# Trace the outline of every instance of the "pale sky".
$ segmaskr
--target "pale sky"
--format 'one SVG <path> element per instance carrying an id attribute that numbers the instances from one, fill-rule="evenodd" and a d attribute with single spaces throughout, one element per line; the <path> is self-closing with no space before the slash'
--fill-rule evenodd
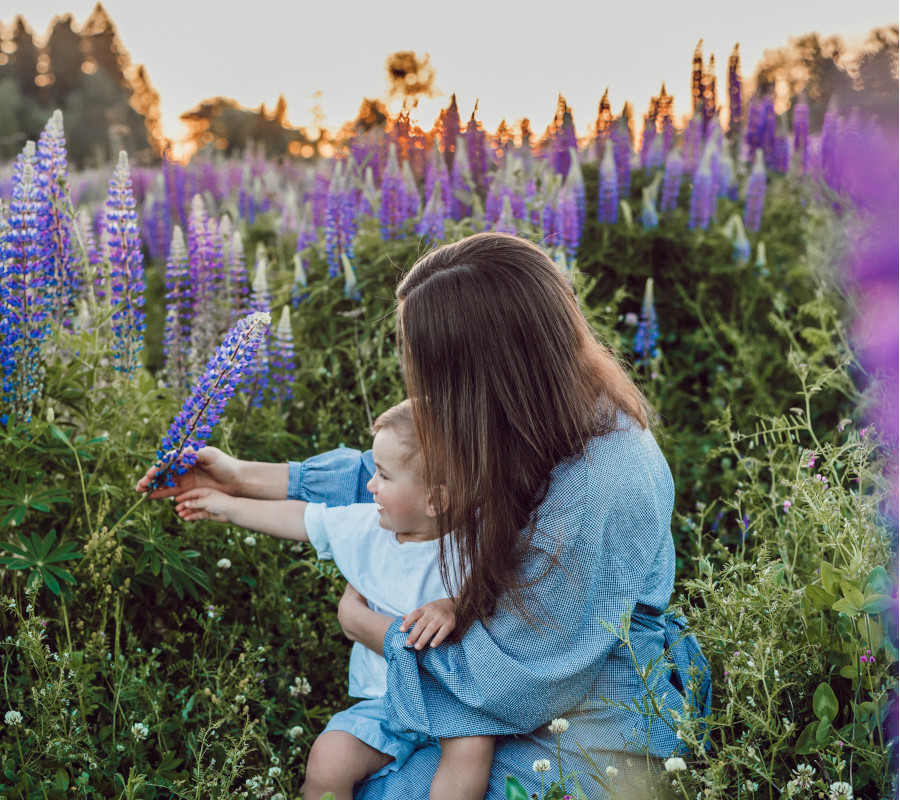
<path id="1" fill-rule="evenodd" d="M 223 95 L 254 109 L 264 102 L 270 111 L 281 92 L 288 102 L 288 119 L 296 126 L 312 126 L 314 105 L 324 111 L 326 128 L 354 119 L 362 99 L 386 94 L 386 56 L 401 49 L 429 55 L 441 95 L 419 105 L 419 120 L 426 130 L 455 91 L 464 122 L 478 99 L 478 117 L 491 132 L 504 117 L 511 124 L 527 116 L 538 133 L 552 121 L 559 92 L 568 99 L 579 134 L 596 118 L 598 102 L 607 86 L 614 113 L 628 100 L 641 115 L 664 81 L 679 114 L 688 111 L 691 60 L 695 45 L 702 37 L 704 58 L 715 53 L 720 102 L 727 102 L 725 91 L 728 58 L 735 43 L 740 42 L 743 74 L 749 78 L 764 50 L 786 45 L 790 37 L 814 31 L 826 36 L 838 33 L 849 44 L 860 44 L 871 29 L 898 22 L 898 5 L 888 0 L 752 0 L 740 3 L 719 0 L 636 0 L 626 3 L 603 0 L 510 0 L 501 3 L 488 0 L 317 0 L 257 0 L 250 4 L 227 0 L 105 0 L 106 7 L 133 62 L 143 63 L 162 100 L 162 121 L 166 135 L 177 140 L 183 134 L 179 115 L 207 98 Z M 5 0 L 0 8 L 0 20 L 7 25 L 20 12 L 38 35 L 43 36 L 54 15 L 72 12 L 77 24 L 87 19 L 95 0 Z"/>

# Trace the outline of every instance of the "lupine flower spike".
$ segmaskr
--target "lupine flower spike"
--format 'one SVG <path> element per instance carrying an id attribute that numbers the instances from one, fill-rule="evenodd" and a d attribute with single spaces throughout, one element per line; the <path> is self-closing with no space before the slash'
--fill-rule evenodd
<path id="1" fill-rule="evenodd" d="M 599 196 L 598 209 L 598 221 L 602 223 L 608 223 L 615 224 L 618 220 L 618 199 L 619 193 L 617 173 L 613 146 L 609 141 L 606 146 L 600 168 Z"/>
<path id="2" fill-rule="evenodd" d="M 754 233 L 759 231 L 762 216 L 764 199 L 766 190 L 766 169 L 763 150 L 757 149 L 754 159 L 754 165 L 747 186 L 746 203 L 744 217 L 744 224 L 747 231 Z"/>
<path id="3" fill-rule="evenodd" d="M 48 270 L 53 264 L 47 257 L 48 245 L 44 227 L 37 220 L 46 219 L 49 200 L 45 181 L 39 181 L 40 173 L 36 170 L 35 143 L 28 141 L 14 168 L 13 186 L 8 219 L 0 228 L 0 346 L 0 366 L 2 370 L 2 406 L 0 410 L 0 422 L 5 424 L 10 416 L 21 423 L 30 421 L 33 404 L 42 391 L 44 370 L 41 349 L 50 329 L 52 294 L 47 288 L 54 277 Z"/>
<path id="4" fill-rule="evenodd" d="M 657 345 L 659 333 L 653 293 L 653 278 L 648 278 L 646 282 L 639 323 L 634 342 L 634 349 L 638 357 L 636 364 L 645 364 L 659 357 Z"/>
<path id="5" fill-rule="evenodd" d="M 180 227 L 176 225 L 173 230 L 172 239 L 166 264 L 166 317 L 162 344 L 164 359 L 164 370 L 168 387 L 185 387 L 188 375 L 188 358 L 190 347 L 191 294 L 189 284 L 187 247 Z"/>
<path id="6" fill-rule="evenodd" d="M 185 473 L 196 461 L 196 451 L 204 447 L 230 398 L 234 396 L 237 386 L 252 367 L 257 350 L 263 342 L 266 329 L 272 320 L 268 313 L 252 313 L 238 322 L 228 333 L 209 361 L 203 373 L 164 437 L 157 453 L 159 470 L 151 484 L 151 489 L 161 486 L 175 486 L 174 477 Z"/>
<path id="7" fill-rule="evenodd" d="M 289 306 L 285 305 L 282 310 L 279 322 L 275 329 L 274 338 L 271 348 L 273 393 L 275 401 L 282 407 L 294 397 L 291 386 L 296 368 L 292 329 Z"/>
<path id="8" fill-rule="evenodd" d="M 138 225 L 127 155 L 122 150 L 110 185 L 105 208 L 104 231 L 106 253 L 110 266 L 110 303 L 114 310 L 112 316 L 113 344 L 116 369 L 130 376 L 139 367 L 138 354 L 143 348 L 143 333 L 145 329 L 144 298 L 144 272 L 140 229 Z"/>

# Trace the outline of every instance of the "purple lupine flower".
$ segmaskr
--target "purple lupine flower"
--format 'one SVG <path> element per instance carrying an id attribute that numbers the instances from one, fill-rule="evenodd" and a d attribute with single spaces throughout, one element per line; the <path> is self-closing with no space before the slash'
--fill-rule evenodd
<path id="1" fill-rule="evenodd" d="M 188 361 L 192 312 L 192 301 L 187 248 L 180 226 L 175 226 L 166 264 L 166 316 L 162 344 L 165 380 L 168 386 L 182 388 L 186 385 L 188 376 Z"/>
<path id="2" fill-rule="evenodd" d="M 52 263 L 47 256 L 50 249 L 47 234 L 50 200 L 46 177 L 37 167 L 35 143 L 29 141 L 18 158 L 14 169 L 8 217 L 0 227 L 0 367 L 2 371 L 2 408 L 0 412 L 0 422 L 6 424 L 10 417 L 17 422 L 30 422 L 33 405 L 43 390 L 44 368 L 41 353 L 42 345 L 50 330 L 53 294 L 50 290 L 52 279 Z"/>
<path id="3" fill-rule="evenodd" d="M 575 263 L 581 236 L 581 230 L 578 217 L 578 210 L 574 187 L 567 182 L 558 193 L 556 213 L 560 224 L 560 231 L 569 267 Z"/>
<path id="4" fill-rule="evenodd" d="M 276 328 L 270 350 L 272 366 L 271 375 L 272 384 L 271 389 L 275 401 L 283 410 L 286 403 L 290 402 L 293 398 L 292 384 L 295 378 L 296 366 L 290 311 L 289 306 L 284 306 Z"/>
<path id="5" fill-rule="evenodd" d="M 452 170 L 456 154 L 460 149 L 458 142 L 461 130 L 459 113 L 455 94 L 452 94 L 450 106 L 441 113 L 441 136 L 443 148 L 443 154 L 448 170 Z"/>
<path id="6" fill-rule="evenodd" d="M 729 59 L 728 74 L 729 118 L 729 134 L 737 137 L 742 121 L 742 91 L 740 69 L 739 45 L 736 44 Z"/>
<path id="7" fill-rule="evenodd" d="M 690 207 L 690 214 L 688 227 L 692 230 L 698 229 L 707 230 L 714 210 L 715 194 L 711 169 L 711 153 L 707 151 L 693 177 L 693 182 Z"/>
<path id="8" fill-rule="evenodd" d="M 409 161 L 403 161 L 401 165 L 401 172 L 404 183 L 404 189 L 406 201 L 406 219 L 415 219 L 420 213 L 421 200 L 418 189 L 416 180 Z"/>
<path id="9" fill-rule="evenodd" d="M 638 357 L 636 365 L 647 363 L 660 355 L 657 346 L 659 333 L 653 293 L 653 278 L 648 278 L 645 285 L 645 290 L 641 308 L 640 319 L 634 341 L 634 350 Z"/>
<path id="10" fill-rule="evenodd" d="M 36 150 L 38 168 L 47 178 L 49 203 L 47 209 L 49 216 L 46 225 L 46 233 L 48 248 L 46 256 L 52 262 L 47 268 L 52 279 L 53 315 L 56 324 L 62 324 L 73 311 L 75 298 L 79 290 L 80 278 L 77 259 L 73 256 L 72 241 L 72 221 L 69 215 L 69 199 L 65 193 L 68 180 L 66 144 L 63 128 L 62 114 L 58 109 L 53 114 L 40 135 Z"/>
<path id="11" fill-rule="evenodd" d="M 230 309 L 223 309 L 222 289 L 224 281 L 223 248 L 216 221 L 207 214 L 201 195 L 194 195 L 188 222 L 187 239 L 189 263 L 190 286 L 192 291 L 191 350 L 189 361 L 189 375 L 196 376 L 222 336 L 223 323 L 228 323 Z M 225 298 L 226 303 L 232 298 Z"/>
<path id="12" fill-rule="evenodd" d="M 402 238 L 402 228 L 407 216 L 407 202 L 404 178 L 399 165 L 395 143 L 391 143 L 387 163 L 382 180 L 379 216 L 382 240 L 386 241 Z"/>
<path id="13" fill-rule="evenodd" d="M 174 476 L 184 474 L 196 461 L 196 451 L 205 446 L 214 426 L 220 420 L 229 399 L 233 396 L 242 379 L 252 367 L 257 350 L 264 341 L 265 332 L 272 319 L 268 313 L 252 313 L 238 322 L 228 333 L 207 364 L 203 373 L 164 437 L 158 452 L 158 471 L 151 483 L 151 488 L 175 485 Z"/>
<path id="14" fill-rule="evenodd" d="M 162 260 L 167 257 L 168 221 L 164 203 L 152 192 L 148 192 L 145 197 L 142 210 L 142 237 L 151 260 Z"/>
<path id="15" fill-rule="evenodd" d="M 683 169 L 689 175 L 693 175 L 700 161 L 704 147 L 703 136 L 703 120 L 702 115 L 698 110 L 689 121 L 683 135 Z"/>
<path id="16" fill-rule="evenodd" d="M 765 157 L 766 166 L 771 169 L 775 169 L 775 157 L 777 130 L 778 125 L 777 120 L 777 115 L 774 106 L 774 101 L 771 96 L 767 95 L 762 102 L 761 119 L 761 127 L 759 135 L 760 142 L 759 146 L 763 149 Z"/>
<path id="17" fill-rule="evenodd" d="M 553 166 L 557 173 L 564 177 L 568 176 L 572 161 L 572 151 L 577 152 L 577 138 L 572 117 L 571 109 L 566 105 L 564 99 L 560 96 L 560 103 L 562 107 L 562 117 L 559 129 L 555 134 L 553 142 Z"/>
<path id="18" fill-rule="evenodd" d="M 357 229 L 355 210 L 356 205 L 352 191 L 348 185 L 340 162 L 336 167 L 326 205 L 325 234 L 325 248 L 330 278 L 338 277 L 343 274 L 347 278 L 345 261 L 352 263 L 354 256 L 354 239 Z"/>
<path id="19" fill-rule="evenodd" d="M 559 187 L 553 187 L 546 196 L 540 212 L 540 223 L 542 234 L 541 238 L 543 243 L 549 246 L 554 247 L 561 242 L 562 230 L 562 222 L 559 216 L 557 198 L 560 190 Z"/>
<path id="20" fill-rule="evenodd" d="M 330 180 L 328 176 L 324 174 L 320 168 L 316 173 L 314 177 L 312 194 L 311 198 L 313 213 L 313 224 L 315 228 L 319 228 L 324 225 L 325 217 L 325 207 L 330 185 Z"/>
<path id="21" fill-rule="evenodd" d="M 631 182 L 631 167 L 632 145 L 626 118 L 621 116 L 612 127 L 611 140 L 617 175 L 618 196 L 627 200 L 630 194 Z"/>
<path id="22" fill-rule="evenodd" d="M 127 154 L 121 150 L 116 169 L 110 182 L 104 217 L 104 238 L 110 269 L 109 277 L 110 301 L 112 308 L 113 351 L 117 370 L 131 377 L 139 366 L 138 354 L 143 348 L 143 333 L 145 329 L 144 298 L 145 283 L 140 231 L 132 193 Z"/>
<path id="23" fill-rule="evenodd" d="M 793 141 L 794 151 L 799 162 L 798 166 L 805 175 L 809 171 L 810 153 L 809 131 L 810 119 L 810 108 L 807 101 L 803 98 L 793 106 Z"/>
<path id="24" fill-rule="evenodd" d="M 605 149 L 600 168 L 600 173 L 598 207 L 598 222 L 614 224 L 618 219 L 618 205 L 619 199 L 617 171 L 614 156 L 614 148 L 610 140 Z"/>
<path id="25" fill-rule="evenodd" d="M 640 217 L 642 227 L 646 230 L 657 228 L 659 224 L 659 217 L 654 200 L 653 192 L 646 186 L 642 191 L 642 207 Z"/>
<path id="26" fill-rule="evenodd" d="M 754 233 L 758 232 L 760 227 L 766 188 L 766 170 L 763 150 L 761 148 L 756 151 L 754 158 L 754 164 L 747 184 L 746 201 L 744 216 L 744 225 L 747 231 Z"/>
<path id="27" fill-rule="evenodd" d="M 658 139 L 655 118 L 649 117 L 645 117 L 640 152 L 640 159 L 641 167 L 646 170 L 650 168 L 650 156 L 651 150 Z"/>
<path id="28" fill-rule="evenodd" d="M 750 101 L 747 113 L 747 122 L 745 134 L 745 141 L 748 152 L 753 153 L 762 146 L 762 135 L 764 124 L 764 118 L 765 114 L 763 104 L 761 98 L 753 97 Z"/>
<path id="29" fill-rule="evenodd" d="M 564 183 L 569 186 L 573 192 L 576 207 L 578 226 L 578 236 L 579 242 L 583 232 L 586 218 L 586 194 L 582 169 L 577 153 L 573 147 L 570 153 L 570 167 Z M 526 218 L 526 207 L 522 207 L 522 213 L 520 218 Z"/>
<path id="30" fill-rule="evenodd" d="M 475 195 L 475 184 L 472 177 L 464 138 L 458 137 L 451 173 L 452 200 L 451 205 L 451 217 L 456 220 L 460 220 L 471 215 L 473 211 L 473 205 L 472 200 Z"/>
<path id="31" fill-rule="evenodd" d="M 666 162 L 663 184 L 662 198 L 659 207 L 660 212 L 665 213 L 673 210 L 677 207 L 683 171 L 683 162 L 680 150 L 670 150 Z"/>
<path id="32" fill-rule="evenodd" d="M 443 198 L 442 182 L 438 180 L 433 184 L 430 197 L 422 215 L 415 228 L 417 234 L 423 237 L 432 246 L 445 238 L 445 224 L 447 216 Z"/>
<path id="33" fill-rule="evenodd" d="M 434 184 L 440 182 L 442 194 L 441 198 L 444 208 L 449 211 L 452 200 L 452 191 L 449 172 L 444 157 L 441 153 L 436 139 L 431 154 L 426 163 L 425 180 L 425 197 L 432 197 Z"/>
<path id="34" fill-rule="evenodd" d="M 775 141 L 772 159 L 772 170 L 783 174 L 787 174 L 790 164 L 790 143 L 787 135 L 777 135 Z"/>
<path id="35" fill-rule="evenodd" d="M 366 166 L 364 172 L 363 184 L 358 196 L 356 211 L 356 216 L 361 217 L 370 217 L 375 216 L 375 209 L 378 205 L 377 196 L 377 191 L 375 187 L 374 174 L 372 167 Z M 298 237 L 298 249 L 300 239 Z"/>

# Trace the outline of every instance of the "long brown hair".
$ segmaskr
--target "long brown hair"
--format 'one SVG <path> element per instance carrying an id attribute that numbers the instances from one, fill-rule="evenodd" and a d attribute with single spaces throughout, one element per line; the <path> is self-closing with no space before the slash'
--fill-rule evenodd
<path id="1" fill-rule="evenodd" d="M 594 338 L 570 286 L 554 263 L 536 246 L 523 239 L 499 233 L 483 233 L 434 249 L 419 260 L 397 287 L 398 327 L 402 342 L 404 375 L 424 456 L 424 479 L 429 490 L 444 484 L 446 503 L 437 511 L 441 533 L 455 532 L 456 546 L 448 549 L 441 538 L 441 569 L 445 584 L 457 586 L 457 639 L 477 620 L 487 621 L 502 596 L 527 619 L 532 617 L 525 608 L 520 567 L 528 549 L 536 510 L 546 494 L 554 466 L 582 452 L 589 439 L 616 430 L 620 410 L 647 428 L 651 413 L 646 401 L 612 353 Z"/>

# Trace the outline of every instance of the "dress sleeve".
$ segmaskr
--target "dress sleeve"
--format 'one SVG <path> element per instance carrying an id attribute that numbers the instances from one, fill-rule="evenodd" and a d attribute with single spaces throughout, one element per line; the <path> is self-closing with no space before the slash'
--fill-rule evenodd
<path id="1" fill-rule="evenodd" d="M 288 498 L 323 503 L 328 506 L 338 506 L 370 502 L 374 499 L 365 487 L 375 471 L 371 451 L 362 452 L 349 448 L 340 448 L 312 457 L 302 462 L 289 462 Z"/>
<path id="2" fill-rule="evenodd" d="M 646 473 L 637 476 L 632 485 L 610 498 L 608 473 L 592 480 L 583 462 L 560 481 L 554 481 L 537 514 L 538 533 L 521 569 L 526 583 L 533 582 L 524 595 L 531 622 L 502 602 L 487 624 L 473 623 L 460 642 L 417 651 L 407 647 L 397 619 L 387 631 L 383 648 L 388 665 L 386 706 L 392 727 L 446 737 L 529 733 L 584 700 L 619 641 L 615 632 L 623 613 L 629 612 L 637 601 L 646 602 L 671 592 L 674 564 L 670 526 L 671 504 Z M 648 566 L 661 558 L 671 564 L 660 586 Z"/>

